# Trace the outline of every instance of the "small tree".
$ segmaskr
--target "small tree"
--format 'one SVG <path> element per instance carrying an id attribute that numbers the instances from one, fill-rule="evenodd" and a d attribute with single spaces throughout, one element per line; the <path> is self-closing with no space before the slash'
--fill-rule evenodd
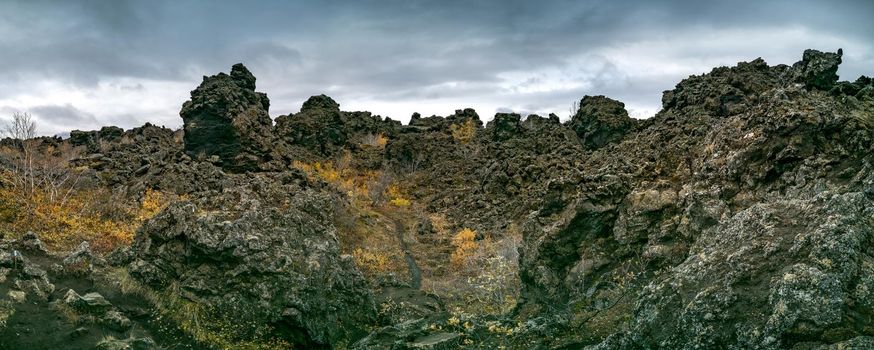
<path id="1" fill-rule="evenodd" d="M 3 131 L 5 134 L 4 136 L 19 140 L 28 140 L 36 137 L 36 124 L 29 113 L 14 112 L 13 114 L 13 118 L 11 122 L 7 123 Z"/>
<path id="2" fill-rule="evenodd" d="M 41 190 L 49 202 L 59 200 L 63 202 L 68 196 L 79 176 L 77 172 L 71 170 L 68 165 L 69 160 L 75 157 L 78 153 L 68 144 L 63 144 L 58 147 L 44 144 L 36 136 L 36 124 L 30 114 L 16 112 L 2 130 L 4 136 L 11 139 L 8 145 L 1 150 L 8 161 L 7 177 L 12 190 L 21 196 L 31 198 Z"/>
<path id="3" fill-rule="evenodd" d="M 34 163 L 35 143 L 28 141 L 36 137 L 36 124 L 29 113 L 14 112 L 11 121 L 7 123 L 3 129 L 4 136 L 12 139 L 12 147 L 10 157 L 10 161 L 12 176 L 12 184 L 16 189 L 25 191 L 32 194 L 35 190 L 36 184 L 36 177 L 34 169 Z"/>

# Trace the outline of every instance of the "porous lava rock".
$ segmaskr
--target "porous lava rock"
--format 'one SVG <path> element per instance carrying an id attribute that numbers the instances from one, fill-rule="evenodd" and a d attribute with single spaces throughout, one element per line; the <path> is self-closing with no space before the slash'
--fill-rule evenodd
<path id="1" fill-rule="evenodd" d="M 608 144 L 617 142 L 634 127 L 634 120 L 630 118 L 622 102 L 602 96 L 584 96 L 579 105 L 579 109 L 570 121 L 568 126 L 576 132 L 584 146 L 590 149 L 600 148 Z"/>
<path id="2" fill-rule="evenodd" d="M 255 78 L 243 64 L 234 64 L 230 74 L 221 73 L 205 78 L 199 87 L 191 92 L 191 99 L 183 104 L 180 114 L 183 120 L 185 151 L 189 156 L 206 158 L 217 156 L 223 168 L 233 171 L 248 171 L 260 169 L 261 164 L 271 161 L 270 153 L 275 147 L 272 132 L 272 121 L 268 113 L 270 103 L 266 94 L 255 91 Z"/>
<path id="3" fill-rule="evenodd" d="M 802 60 L 793 65 L 793 69 L 795 72 L 796 81 L 804 84 L 809 88 L 813 88 L 823 90 L 828 90 L 832 88 L 838 80 L 837 70 L 842 62 L 842 57 L 843 53 L 840 48 L 836 53 L 824 52 L 812 49 L 804 50 Z"/>
<path id="4" fill-rule="evenodd" d="M 286 143 L 308 150 L 310 154 L 321 158 L 333 155 L 344 149 L 356 149 L 378 135 L 391 137 L 400 126 L 400 123 L 374 115 L 369 112 L 346 112 L 340 110 L 340 105 L 330 97 L 323 94 L 311 97 L 303 103 L 300 112 L 277 117 L 276 122 L 275 133 Z"/>
<path id="5" fill-rule="evenodd" d="M 866 97 L 848 97 L 830 88 L 832 66 L 841 54 L 806 53 L 799 64 L 771 66 L 759 59 L 684 80 L 665 95 L 663 110 L 615 145 L 588 152 L 576 171 L 557 171 L 541 197 L 559 199 L 530 213 L 524 222 L 520 266 L 523 302 L 519 310 L 523 314 L 571 314 L 576 320 L 560 344 L 596 349 L 697 348 L 818 348 L 836 344 L 865 344 L 872 321 L 868 303 L 874 200 L 872 106 Z M 801 84 L 790 78 L 806 76 Z"/>
<path id="6" fill-rule="evenodd" d="M 361 336 L 365 327 L 375 321 L 375 307 L 366 283 L 355 267 L 351 257 L 340 254 L 337 234 L 331 218 L 334 199 L 325 193 L 299 186 L 305 177 L 301 174 L 290 174 L 239 178 L 240 185 L 226 189 L 223 193 L 205 196 L 196 196 L 191 200 L 172 204 L 139 230 L 132 248 L 134 258 L 129 270 L 135 278 L 160 291 L 177 293 L 209 310 L 215 310 L 214 318 L 256 330 L 267 326 L 266 336 L 280 339 L 305 348 L 332 346 L 344 340 Z"/>

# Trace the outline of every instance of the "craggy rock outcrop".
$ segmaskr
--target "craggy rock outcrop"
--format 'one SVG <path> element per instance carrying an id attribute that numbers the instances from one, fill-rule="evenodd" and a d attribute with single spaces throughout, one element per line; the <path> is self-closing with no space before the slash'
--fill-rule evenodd
<path id="1" fill-rule="evenodd" d="M 340 105 L 331 98 L 325 95 L 316 95 L 305 101 L 299 113 L 280 116 L 276 119 L 275 133 L 284 141 L 294 146 L 300 146 L 320 157 L 331 156 L 345 148 L 356 148 L 367 142 L 364 138 L 373 137 L 377 135 L 393 135 L 394 131 L 401 124 L 388 119 L 384 120 L 379 115 L 375 116 L 368 112 L 340 112 Z"/>
<path id="2" fill-rule="evenodd" d="M 71 130 L 69 141 L 72 146 L 85 146 L 91 152 L 99 152 L 101 142 L 111 142 L 119 140 L 125 131 L 121 128 L 112 126 L 106 126 L 97 131 L 89 131 Z"/>
<path id="3" fill-rule="evenodd" d="M 843 53 L 840 48 L 836 53 L 822 52 L 815 50 L 809 49 L 804 51 L 802 60 L 793 65 L 793 69 L 796 82 L 802 83 L 809 88 L 814 88 L 822 90 L 830 90 L 838 80 L 837 70 L 842 61 L 841 58 Z"/>
<path id="4" fill-rule="evenodd" d="M 593 345 L 597 349 L 659 348 L 814 348 L 831 344 L 859 342 L 871 334 L 872 315 L 867 304 L 874 203 L 872 105 L 866 100 L 824 91 L 834 85 L 833 66 L 841 55 L 807 52 L 803 61 L 791 67 L 784 65 L 769 67 L 761 59 L 686 79 L 664 95 L 665 108 L 643 127 L 614 146 L 596 150 L 581 164 L 584 174 L 554 174 L 555 187 L 547 192 L 564 198 L 554 210 L 546 207 L 531 214 L 524 227 L 525 240 L 522 252 L 523 312 L 569 312 L 580 321 L 572 326 L 580 331 L 565 336 L 564 344 Z M 804 76 L 803 85 L 782 77 Z"/>
<path id="5" fill-rule="evenodd" d="M 243 184 L 227 189 L 221 194 L 198 196 L 191 201 L 175 203 L 144 225 L 138 233 L 132 249 L 135 257 L 129 268 L 134 277 L 157 289 L 189 299 L 211 312 L 219 324 L 237 324 L 244 328 L 242 333 L 274 338 L 307 348 L 330 346 L 346 339 L 360 337 L 366 325 L 374 323 L 375 308 L 367 285 L 355 268 L 350 256 L 340 256 L 336 232 L 331 221 L 334 199 L 327 195 L 301 185 L 306 182 L 304 175 L 293 172 L 284 175 L 238 178 Z"/>
<path id="6" fill-rule="evenodd" d="M 521 128 L 521 117 L 519 114 L 511 113 L 497 113 L 494 119 L 487 124 L 486 128 L 491 134 L 492 140 L 499 142 L 506 141 L 519 133 Z"/>
<path id="7" fill-rule="evenodd" d="M 271 150 L 275 149 L 272 133 L 272 121 L 268 113 L 270 103 L 265 93 L 255 92 L 255 77 L 241 64 L 237 64 L 232 67 L 230 75 L 223 73 L 204 78 L 200 86 L 191 92 L 191 100 L 185 102 L 180 113 L 184 123 L 184 132 L 185 151 L 191 157 L 209 157 L 216 156 L 223 168 L 234 171 L 258 170 L 271 160 Z"/>
<path id="8" fill-rule="evenodd" d="M 455 110 L 454 114 L 445 117 L 446 122 L 451 125 L 452 124 L 458 124 L 468 122 L 474 123 L 477 128 L 482 128 L 483 124 L 479 116 L 474 109 L 470 108 L 463 108 L 465 109 Z"/>
<path id="9" fill-rule="evenodd" d="M 322 155 L 332 154 L 347 142 L 348 135 L 344 129 L 339 104 L 326 95 L 317 95 L 309 98 L 303 105 L 299 113 L 277 117 L 276 132 L 288 142 L 312 150 Z"/>
<path id="10" fill-rule="evenodd" d="M 874 95 L 874 79 L 866 76 L 862 76 L 853 82 L 838 82 L 832 90 L 835 95 L 846 96 L 851 96 L 865 100 L 865 99 L 870 100 Z"/>
<path id="11" fill-rule="evenodd" d="M 624 103 L 602 96 L 585 96 L 580 102 L 578 110 L 567 125 L 576 132 L 584 146 L 590 149 L 597 149 L 609 143 L 617 142 L 634 127 L 634 120 L 628 116 Z"/>
<path id="12" fill-rule="evenodd" d="M 872 321 L 870 301 L 872 284 L 870 246 L 873 230 L 874 196 L 862 192 L 832 193 L 827 191 L 802 199 L 779 200 L 756 204 L 725 218 L 701 235 L 689 249 L 688 257 L 664 276 L 655 279 L 640 292 L 628 331 L 609 337 L 598 349 L 623 349 L 647 346 L 670 348 L 712 348 L 730 345 L 739 348 L 779 348 L 798 347 L 807 342 L 818 345 L 846 341 L 869 334 Z M 874 185 L 870 177 L 869 186 Z"/>
<path id="13" fill-rule="evenodd" d="M 75 166 L 92 169 L 98 173 L 99 180 L 103 185 L 111 187 L 130 183 L 134 178 L 156 177 L 167 167 L 171 164 L 178 163 L 184 155 L 181 140 L 174 131 L 148 123 L 144 125 L 121 133 L 118 137 L 108 140 L 102 136 L 97 137 L 103 143 L 96 151 L 86 145 L 85 152 L 70 162 Z M 90 131 L 85 134 L 103 135 L 103 132 Z M 70 142 L 74 145 L 79 145 L 71 135 Z"/>

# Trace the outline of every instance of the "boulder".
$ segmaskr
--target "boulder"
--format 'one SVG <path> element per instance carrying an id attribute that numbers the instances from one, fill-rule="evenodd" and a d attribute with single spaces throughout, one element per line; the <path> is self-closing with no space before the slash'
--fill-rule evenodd
<path id="1" fill-rule="evenodd" d="M 98 350 L 148 350 L 161 349 L 151 338 L 145 337 L 141 338 L 137 337 L 133 337 L 126 339 L 116 339 L 109 337 L 100 341 L 94 348 Z"/>
<path id="2" fill-rule="evenodd" d="M 100 323 L 110 329 L 119 332 L 124 332 L 130 329 L 132 324 L 130 319 L 120 312 L 116 310 L 110 310 L 105 313 L 100 319 Z"/>
<path id="3" fill-rule="evenodd" d="M 348 137 L 338 103 L 326 95 L 317 95 L 309 98 L 303 105 L 299 113 L 280 116 L 276 118 L 276 134 L 291 144 L 298 145 L 322 155 L 330 155 L 346 144 Z"/>
<path id="4" fill-rule="evenodd" d="M 74 289 L 69 289 L 66 293 L 63 299 L 63 302 L 73 308 L 81 312 L 92 314 L 103 314 L 111 308 L 113 305 L 100 294 L 95 292 L 88 293 L 84 295 L 79 295 Z"/>
<path id="5" fill-rule="evenodd" d="M 19 244 L 21 250 L 29 252 L 33 252 L 43 254 L 47 253 L 47 249 L 43 243 L 35 233 L 31 231 L 27 231 L 21 238 Z"/>
<path id="6" fill-rule="evenodd" d="M 275 133 L 283 140 L 291 145 L 302 147 L 318 157 L 330 156 L 338 152 L 342 149 L 354 149 L 361 147 L 365 138 L 371 138 L 377 135 L 392 136 L 400 123 L 387 119 L 383 120 L 381 116 L 373 115 L 369 112 L 344 112 L 340 110 L 340 105 L 330 97 L 323 94 L 310 97 L 303 104 L 299 113 L 279 116 L 276 120 Z"/>
<path id="7" fill-rule="evenodd" d="M 79 327 L 70 332 L 70 338 L 73 339 L 79 338 L 89 333 L 89 329 L 85 327 Z"/>
<path id="8" fill-rule="evenodd" d="M 306 112 L 322 110 L 331 111 L 340 111 L 340 105 L 334 100 L 326 95 L 322 94 L 320 95 L 312 96 L 304 102 L 299 112 Z"/>
<path id="9" fill-rule="evenodd" d="M 49 281 L 47 272 L 36 265 L 20 257 L 22 265 L 19 265 L 21 272 L 15 280 L 13 284 L 17 289 L 27 293 L 28 297 L 32 297 L 36 300 L 46 301 L 55 290 L 55 285 Z"/>
<path id="10" fill-rule="evenodd" d="M 77 273 L 90 272 L 92 268 L 92 261 L 94 257 L 91 251 L 89 243 L 83 240 L 77 248 L 66 256 L 62 261 L 62 269 L 67 272 L 73 272 Z"/>
<path id="11" fill-rule="evenodd" d="M 22 303 L 26 301 L 27 294 L 25 292 L 21 291 L 16 291 L 12 290 L 14 291 L 8 291 L 7 294 L 7 298 L 12 301 L 16 303 Z"/>

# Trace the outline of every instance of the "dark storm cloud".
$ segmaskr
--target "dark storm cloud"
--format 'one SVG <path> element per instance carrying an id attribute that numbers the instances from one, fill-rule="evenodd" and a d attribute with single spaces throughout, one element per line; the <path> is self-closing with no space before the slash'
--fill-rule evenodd
<path id="1" fill-rule="evenodd" d="M 102 122 L 128 122 L 132 115 L 141 122 L 161 118 L 162 122 L 174 119 L 187 92 L 199 84 L 200 76 L 228 70 L 231 64 L 242 61 L 257 75 L 259 88 L 270 95 L 276 115 L 295 111 L 307 96 L 326 92 L 344 105 L 386 108 L 374 112 L 405 120 L 417 105 L 458 104 L 442 107 L 445 114 L 458 107 L 475 106 L 485 118 L 499 108 L 528 112 L 566 114 L 567 106 L 585 94 L 605 94 L 622 99 L 631 108 L 658 109 L 660 93 L 688 74 L 702 73 L 715 64 L 729 64 L 762 56 L 773 64 L 795 62 L 804 48 L 820 45 L 819 49 L 832 50 L 843 44 L 847 56 L 839 74 L 850 80 L 874 66 L 874 22 L 869 18 L 874 9 L 872 1 L 720 1 L 716 2 L 688 1 L 330 1 L 308 2 L 268 1 L 16 1 L 0 3 L 0 104 L 30 110 L 41 104 L 69 105 Z M 94 99 L 113 99 L 113 92 L 151 96 L 148 106 L 131 105 L 129 111 L 97 109 Z M 44 85 L 55 87 L 53 98 L 71 96 L 68 101 L 45 101 Z M 44 125 L 45 133 L 67 125 Z M 56 123 L 55 119 L 44 117 L 46 123 Z"/>

